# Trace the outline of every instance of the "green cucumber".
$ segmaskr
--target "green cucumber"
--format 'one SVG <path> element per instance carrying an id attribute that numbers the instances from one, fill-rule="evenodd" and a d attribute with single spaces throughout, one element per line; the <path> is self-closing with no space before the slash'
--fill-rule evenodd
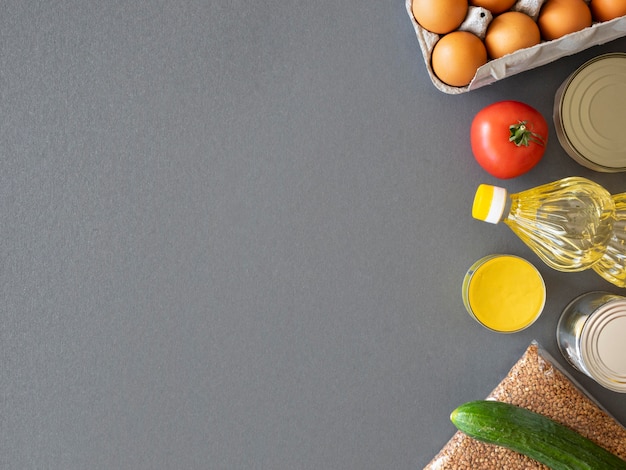
<path id="1" fill-rule="evenodd" d="M 591 470 L 626 469 L 626 462 L 578 433 L 542 415 L 514 405 L 495 401 L 482 400 L 465 403 L 453 411 L 450 418 L 457 428 L 469 436 L 480 441 L 501 446 L 521 453 L 555 470 L 587 469 Z"/>

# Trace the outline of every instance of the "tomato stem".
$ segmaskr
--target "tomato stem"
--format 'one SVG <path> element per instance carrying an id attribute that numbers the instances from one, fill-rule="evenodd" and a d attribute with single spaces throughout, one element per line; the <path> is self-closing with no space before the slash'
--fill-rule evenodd
<path id="1" fill-rule="evenodd" d="M 532 142 L 545 147 L 545 139 L 539 134 L 535 133 L 530 130 L 528 125 L 528 121 L 518 121 L 518 123 L 513 125 L 509 126 L 510 135 L 509 136 L 509 141 L 514 143 L 518 147 L 523 145 L 527 147 Z"/>

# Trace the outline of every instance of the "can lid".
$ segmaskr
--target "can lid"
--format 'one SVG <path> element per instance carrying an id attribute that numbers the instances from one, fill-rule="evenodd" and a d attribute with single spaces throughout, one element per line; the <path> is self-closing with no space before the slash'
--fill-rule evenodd
<path id="1" fill-rule="evenodd" d="M 611 172 L 626 171 L 626 100 L 626 53 L 611 53 L 602 55 L 583 64 L 564 84 L 561 98 L 556 105 L 559 122 L 556 126 L 558 138 L 564 148 L 572 158 L 581 164 L 595 170 Z"/>
<path id="2" fill-rule="evenodd" d="M 496 224 L 501 220 L 506 203 L 507 193 L 506 189 L 499 187 L 485 184 L 481 184 L 477 189 L 474 199 L 472 210 L 472 216 L 476 219 L 491 223 Z"/>
<path id="3" fill-rule="evenodd" d="M 609 302 L 596 310 L 586 322 L 581 335 L 581 352 L 583 360 L 589 373 L 597 382 L 611 390 L 626 393 L 626 341 L 626 299 L 616 299 Z"/>

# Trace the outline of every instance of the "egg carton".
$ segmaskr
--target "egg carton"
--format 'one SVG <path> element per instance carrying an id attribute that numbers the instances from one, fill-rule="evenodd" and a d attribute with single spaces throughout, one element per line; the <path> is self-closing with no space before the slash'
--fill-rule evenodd
<path id="1" fill-rule="evenodd" d="M 479 68 L 469 85 L 462 87 L 451 86 L 439 80 L 433 71 L 431 64 L 432 51 L 440 36 L 425 29 L 418 24 L 411 11 L 412 0 L 405 0 L 406 9 L 415 31 L 430 78 L 435 87 L 446 94 L 462 94 L 485 86 L 505 78 L 552 62 L 560 58 L 571 55 L 591 47 L 608 42 L 626 35 L 626 15 L 606 22 L 598 22 L 582 30 L 568 34 L 556 40 L 544 41 L 537 45 L 519 50 L 497 59 L 490 60 L 484 65 Z M 458 29 L 472 32 L 483 39 L 487 28 L 493 17 L 488 10 L 478 7 L 469 7 L 466 19 Z M 511 10 L 521 11 L 536 19 L 544 0 L 518 0 Z"/>

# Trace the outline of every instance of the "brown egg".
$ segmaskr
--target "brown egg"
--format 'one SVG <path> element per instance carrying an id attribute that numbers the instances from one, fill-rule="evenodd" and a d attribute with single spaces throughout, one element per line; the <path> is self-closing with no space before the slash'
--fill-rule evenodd
<path id="1" fill-rule="evenodd" d="M 539 43 L 541 39 L 539 28 L 532 18 L 524 13 L 510 11 L 494 17 L 487 30 L 485 38 L 485 44 L 489 57 L 495 59 L 524 48 L 533 46 Z"/>
<path id="2" fill-rule="evenodd" d="M 542 7 L 537 21 L 542 37 L 547 40 L 552 40 L 557 39 L 567 34 L 579 31 L 591 25 L 592 21 L 591 11 L 584 0 L 547 0 Z"/>
<path id="3" fill-rule="evenodd" d="M 468 85 L 474 76 L 478 68 L 487 62 L 487 55 L 485 47 L 482 41 L 475 35 L 471 33 L 463 31 L 455 31 L 441 37 L 433 49 L 431 59 L 431 65 L 436 76 L 443 82 L 449 85 L 459 87 Z"/>
<path id="4" fill-rule="evenodd" d="M 441 34 L 446 34 L 458 28 L 466 17 L 468 9 L 468 0 L 412 0 L 412 12 L 417 22 L 424 28 L 434 33 Z"/>
<path id="5" fill-rule="evenodd" d="M 495 15 L 502 13 L 510 9 L 514 5 L 517 0 L 469 0 L 471 5 L 485 8 Z"/>
<path id="6" fill-rule="evenodd" d="M 590 5 L 592 14 L 594 20 L 600 22 L 608 21 L 626 15 L 626 0 L 592 0 Z"/>

